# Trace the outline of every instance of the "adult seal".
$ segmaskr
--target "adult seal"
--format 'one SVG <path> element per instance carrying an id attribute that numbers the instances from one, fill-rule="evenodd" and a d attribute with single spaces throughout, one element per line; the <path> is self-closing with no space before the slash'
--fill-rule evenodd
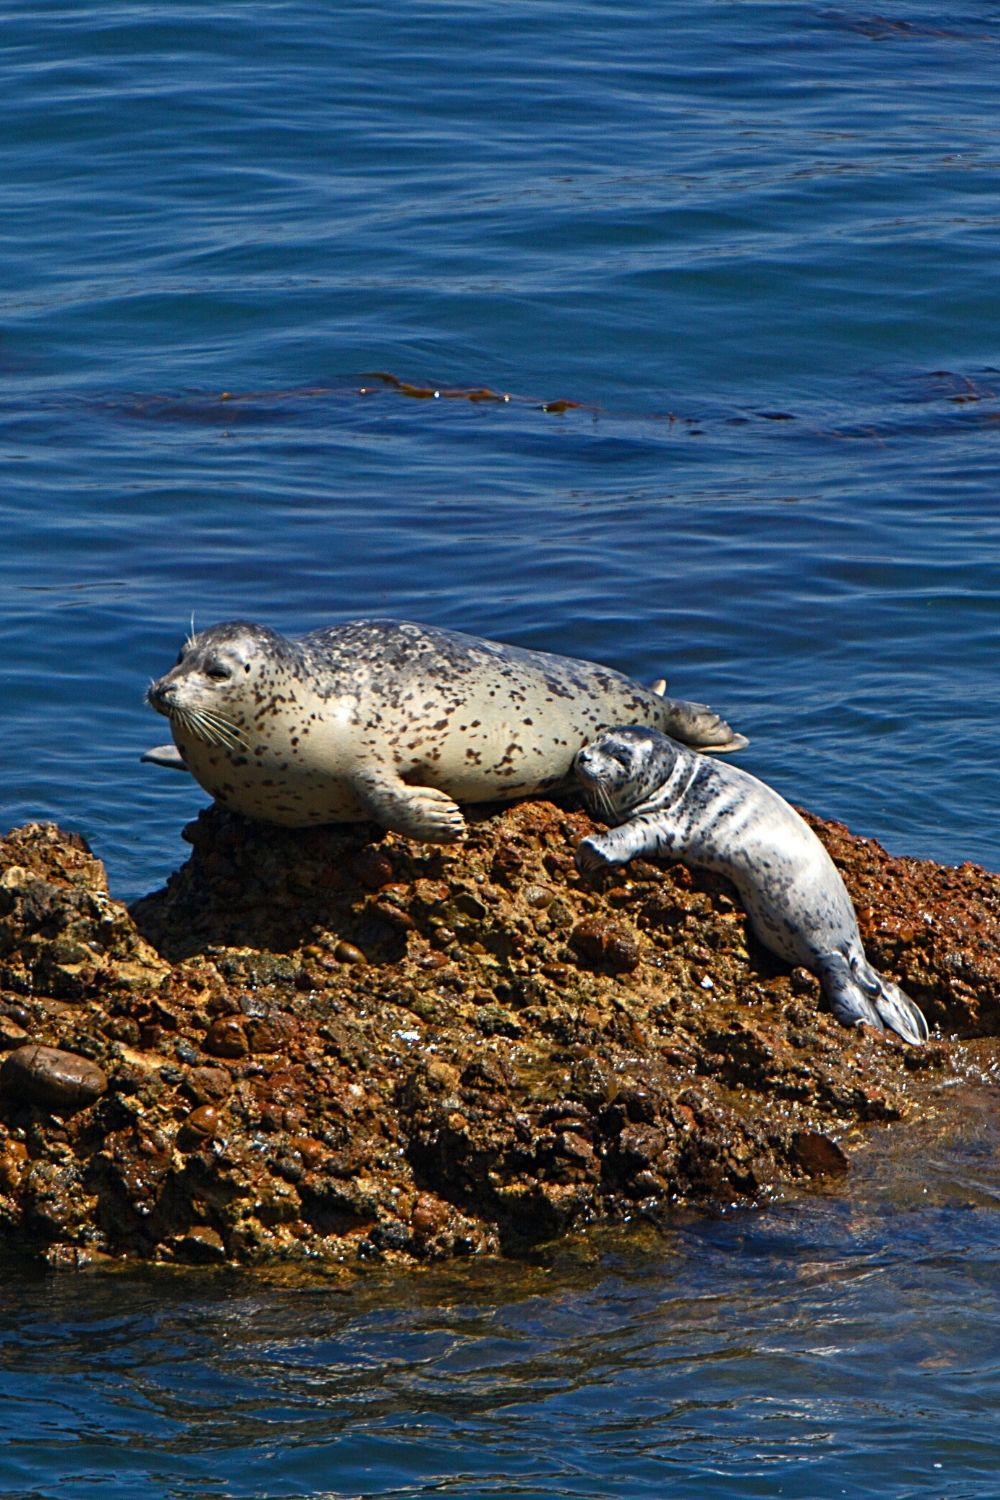
<path id="1" fill-rule="evenodd" d="M 445 844 L 461 836 L 465 826 L 458 804 L 519 798 L 572 784 L 572 759 L 583 744 L 621 720 L 652 725 L 701 750 L 732 750 L 747 743 L 707 706 L 664 697 L 665 682 L 647 689 L 607 667 L 417 624 L 372 618 L 288 638 L 260 624 L 238 621 L 210 627 L 187 640 L 173 669 L 149 687 L 147 701 L 170 721 L 174 744 L 148 751 L 144 759 L 185 769 L 221 804 L 251 817 L 292 827 L 368 819 L 418 840 Z"/>
<path id="2" fill-rule="evenodd" d="M 874 970 L 866 959 L 853 906 L 833 860 L 807 824 L 776 791 L 741 769 L 708 761 L 659 732 L 638 727 L 614 728 L 580 750 L 573 765 L 590 810 L 616 826 L 580 841 L 576 863 L 584 872 L 641 856 L 659 856 L 710 869 L 731 879 L 747 910 L 753 930 L 763 945 L 787 962 L 806 966 L 817 974 L 833 1014 L 847 1027 L 864 1022 L 882 1031 L 891 1030 L 915 1045 L 926 1041 L 929 1029 L 921 1011 L 900 988 Z"/>

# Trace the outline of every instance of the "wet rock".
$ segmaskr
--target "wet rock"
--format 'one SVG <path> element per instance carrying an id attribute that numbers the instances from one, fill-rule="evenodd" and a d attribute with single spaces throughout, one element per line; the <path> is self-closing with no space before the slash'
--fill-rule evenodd
<path id="1" fill-rule="evenodd" d="M 31 1039 L 28 1030 L 16 1021 L 7 1016 L 0 1016 L 0 1050 L 13 1050 L 24 1045 Z"/>
<path id="2" fill-rule="evenodd" d="M 167 968 L 137 933 L 124 905 L 109 898 L 104 870 L 79 835 L 65 835 L 52 824 L 31 824 L 0 842 L 0 985 L 25 995 L 35 992 L 73 1001 L 93 993 L 96 986 L 129 990 L 156 984 Z"/>
<path id="3" fill-rule="evenodd" d="M 427 1194 L 422 1194 L 417 1198 L 411 1213 L 410 1224 L 414 1233 L 425 1238 L 436 1232 L 447 1223 L 447 1209 L 441 1201 Z"/>
<path id="4" fill-rule="evenodd" d="M 360 966 L 366 965 L 367 961 L 363 952 L 353 944 L 341 939 L 334 948 L 334 958 L 341 964 Z"/>
<path id="5" fill-rule="evenodd" d="M 0 1192 L 14 1193 L 20 1185 L 28 1159 L 27 1147 L 21 1141 L 11 1140 L 6 1142 L 4 1149 L 0 1153 Z"/>
<path id="6" fill-rule="evenodd" d="M 252 1054 L 268 1054 L 282 1051 L 288 1044 L 295 1030 L 295 1022 L 291 1016 L 277 1012 L 271 1012 L 267 1016 L 249 1021 L 245 1027 L 246 1040 L 248 1049 Z M 230 1052 L 229 1056 L 237 1056 L 242 1054 Z"/>
<path id="7" fill-rule="evenodd" d="M 954 1091 L 939 1086 L 964 1064 L 961 1041 L 910 1049 L 867 1031 L 846 1032 L 825 1013 L 816 977 L 780 966 L 748 941 L 745 918 L 724 879 L 647 861 L 593 883 L 576 875 L 572 850 L 593 825 L 585 815 L 538 802 L 470 813 L 468 838 L 452 848 L 424 847 L 364 826 L 307 830 L 268 829 L 212 808 L 187 831 L 192 855 L 165 887 L 127 910 L 109 896 L 103 869 L 82 841 L 36 824 L 0 839 L 0 1240 L 63 1267 L 123 1256 L 202 1264 L 291 1260 L 361 1266 L 524 1249 L 597 1220 L 667 1219 L 677 1205 L 749 1202 L 813 1180 L 840 1192 L 846 1158 L 837 1141 L 873 1139 L 908 1117 L 944 1116 Z M 945 1035 L 977 1038 L 977 1068 L 999 1070 L 1000 992 L 1000 879 L 983 871 L 897 859 L 834 824 L 816 824 L 858 904 L 863 937 L 873 961 L 909 990 Z"/>
<path id="8" fill-rule="evenodd" d="M 229 1072 L 224 1068 L 208 1066 L 197 1066 L 189 1069 L 183 1079 L 182 1086 L 184 1093 L 197 1104 L 216 1102 L 227 1097 L 233 1086 L 232 1078 Z"/>
<path id="9" fill-rule="evenodd" d="M 437 970 L 446 967 L 450 961 L 447 955 L 436 951 L 429 951 L 419 957 L 417 961 L 421 969 L 428 970 Z"/>
<path id="10" fill-rule="evenodd" d="M 95 1063 L 79 1055 L 53 1047 L 36 1044 L 29 1044 L 9 1053 L 0 1069 L 0 1089 L 11 1098 L 57 1110 L 75 1110 L 92 1103 L 108 1089 L 107 1074 Z"/>
<path id="11" fill-rule="evenodd" d="M 600 916 L 588 918 L 574 927 L 570 935 L 571 946 L 587 962 L 597 965 L 606 965 L 610 968 L 628 971 L 636 968 L 640 962 L 641 950 L 637 935 L 626 924 Z"/>
<path id="12" fill-rule="evenodd" d="M 192 1111 L 183 1122 L 178 1132 L 177 1143 L 181 1150 L 199 1149 L 212 1139 L 218 1131 L 220 1119 L 218 1110 L 213 1105 L 205 1104 Z"/>
<path id="13" fill-rule="evenodd" d="M 796 1161 L 810 1177 L 843 1176 L 849 1169 L 849 1158 L 840 1146 L 828 1136 L 815 1131 L 800 1131 L 795 1133 L 792 1143 Z"/>
<path id="14" fill-rule="evenodd" d="M 246 1032 L 242 1023 L 234 1017 L 220 1017 L 209 1028 L 204 1038 L 203 1045 L 205 1051 L 216 1057 L 233 1059 L 245 1057 L 250 1049 Z"/>
<path id="15" fill-rule="evenodd" d="M 363 886 L 373 891 L 377 890 L 391 882 L 394 878 L 395 872 L 392 860 L 381 850 L 372 846 L 368 846 L 358 851 L 348 862 L 347 868 L 350 875 Z"/>
<path id="16" fill-rule="evenodd" d="M 206 1226 L 194 1226 L 184 1234 L 171 1237 L 165 1246 L 179 1261 L 194 1265 L 207 1265 L 223 1263 L 227 1258 L 225 1246 L 221 1236 L 216 1230 Z"/>

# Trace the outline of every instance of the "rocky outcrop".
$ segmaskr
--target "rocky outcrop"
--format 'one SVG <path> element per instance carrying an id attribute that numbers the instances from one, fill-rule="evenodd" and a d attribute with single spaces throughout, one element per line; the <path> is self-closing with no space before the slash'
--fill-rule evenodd
<path id="1" fill-rule="evenodd" d="M 211 808 L 186 830 L 193 855 L 164 888 L 129 910 L 109 896 L 104 870 L 80 838 L 44 824 L 14 830 L 0 848 L 0 1237 L 57 1265 L 114 1257 L 203 1263 L 284 1259 L 351 1265 L 524 1249 L 599 1220 L 661 1219 L 676 1206 L 759 1202 L 792 1183 L 844 1174 L 855 1143 L 916 1111 L 937 1108 L 963 1038 L 1000 1033 L 1000 878 L 968 865 L 955 869 L 889 856 L 876 844 L 814 820 L 854 896 L 869 957 L 911 992 L 943 1039 L 917 1050 L 865 1031 L 846 1032 L 822 1010 L 817 980 L 803 970 L 787 972 L 752 941 L 733 891 L 719 878 L 644 862 L 589 880 L 576 874 L 572 851 L 592 825 L 584 814 L 537 802 L 476 814 L 463 845 L 431 849 L 366 826 L 303 831 L 264 827 Z"/>

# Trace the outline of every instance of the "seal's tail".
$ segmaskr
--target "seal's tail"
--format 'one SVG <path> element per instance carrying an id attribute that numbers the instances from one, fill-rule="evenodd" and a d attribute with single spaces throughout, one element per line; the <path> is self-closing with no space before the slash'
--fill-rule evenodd
<path id="1" fill-rule="evenodd" d="M 824 991 L 833 1013 L 842 1024 L 849 1026 L 866 1023 L 882 1031 L 891 1030 L 913 1045 L 919 1045 L 927 1040 L 929 1033 L 927 1022 L 920 1009 L 896 984 L 877 973 L 865 960 L 834 953 L 822 956 L 816 965 Z"/>
<path id="2" fill-rule="evenodd" d="M 668 697 L 660 689 L 661 678 L 651 689 L 660 699 L 656 726 L 668 735 L 695 750 L 705 752 L 726 752 L 738 750 L 748 744 L 747 738 L 735 731 L 726 721 L 707 705 Z"/>

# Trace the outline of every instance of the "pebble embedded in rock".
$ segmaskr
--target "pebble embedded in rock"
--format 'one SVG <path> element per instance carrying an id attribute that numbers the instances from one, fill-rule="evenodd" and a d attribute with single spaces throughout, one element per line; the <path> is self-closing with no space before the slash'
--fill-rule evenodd
<path id="1" fill-rule="evenodd" d="M 0 1020 L 0 1049 L 7 1051 L 15 1049 L 29 1042 L 29 1034 L 28 1030 L 10 1017 L 2 1016 Z"/>
<path id="2" fill-rule="evenodd" d="M 197 1104 L 216 1102 L 224 1098 L 231 1092 L 233 1085 L 231 1076 L 225 1068 L 210 1066 L 196 1066 L 189 1069 L 183 1081 L 184 1092 Z"/>
<path id="3" fill-rule="evenodd" d="M 307 1169 L 315 1168 L 320 1161 L 328 1154 L 328 1149 L 322 1142 L 307 1136 L 292 1136 L 289 1140 L 289 1147 L 298 1153 Z"/>
<path id="4" fill-rule="evenodd" d="M 19 1186 L 28 1158 L 27 1148 L 20 1141 L 10 1140 L 0 1155 L 0 1190 L 11 1193 Z"/>
<path id="5" fill-rule="evenodd" d="M 217 1057 L 234 1059 L 246 1056 L 249 1049 L 246 1035 L 241 1023 L 233 1017 L 221 1017 L 210 1026 L 204 1040 L 204 1050 Z"/>
<path id="6" fill-rule="evenodd" d="M 641 954 L 639 942 L 634 932 L 626 924 L 595 916 L 586 919 L 575 926 L 570 936 L 571 947 L 586 961 L 624 970 L 632 970 L 638 966 Z"/>
<path id="7" fill-rule="evenodd" d="M 267 1054 L 279 1051 L 288 1045 L 295 1029 L 294 1022 L 290 1016 L 278 1013 L 273 1013 L 265 1019 L 251 1021 L 246 1028 L 247 1043 L 252 1054 Z"/>
<path id="8" fill-rule="evenodd" d="M 205 1104 L 193 1110 L 184 1121 L 178 1134 L 178 1143 L 184 1149 L 194 1149 L 206 1143 L 215 1136 L 219 1125 L 219 1112 L 213 1105 Z"/>
<path id="9" fill-rule="evenodd" d="M 417 962 L 419 968 L 426 970 L 435 970 L 448 966 L 449 960 L 445 954 L 435 951 L 430 951 L 421 955 Z"/>
<path id="10" fill-rule="evenodd" d="M 333 951 L 334 957 L 339 963 L 361 967 L 367 965 L 367 960 L 363 952 L 354 945 L 344 940 L 339 940 Z"/>
<path id="11" fill-rule="evenodd" d="M 431 1235 L 442 1226 L 446 1218 L 446 1213 L 440 1201 L 428 1194 L 421 1194 L 414 1205 L 410 1218 L 410 1224 L 415 1233 L 425 1237 Z"/>
<path id="12" fill-rule="evenodd" d="M 106 1092 L 108 1085 L 107 1075 L 98 1065 L 77 1054 L 41 1044 L 28 1044 L 10 1053 L 0 1068 L 0 1088 L 13 1098 L 59 1110 L 74 1110 L 88 1105 Z"/>

